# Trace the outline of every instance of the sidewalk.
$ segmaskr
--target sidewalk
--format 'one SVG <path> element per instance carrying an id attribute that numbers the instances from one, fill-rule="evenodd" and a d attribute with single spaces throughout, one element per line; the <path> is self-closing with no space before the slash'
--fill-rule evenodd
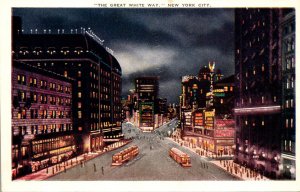
<path id="1" fill-rule="evenodd" d="M 204 150 L 200 148 L 192 148 L 185 146 L 184 145 L 184 141 L 180 139 L 179 142 L 176 141 L 172 138 L 166 138 L 168 139 L 195 153 L 202 157 L 209 158 L 212 160 L 210 162 L 216 165 L 224 170 L 230 174 L 242 180 L 257 181 L 262 181 L 262 180 L 266 181 L 270 180 L 270 179 L 248 168 L 242 166 L 233 162 L 233 160 L 225 160 L 219 159 L 219 160 L 212 158 L 216 155 L 211 152 L 207 152 Z M 221 156 L 225 158 L 231 156 Z M 203 155 L 206 154 L 208 155 Z"/>
<path id="2" fill-rule="evenodd" d="M 124 141 L 119 141 L 120 145 L 117 147 L 111 147 L 107 146 L 105 150 L 92 153 L 86 153 L 73 158 L 55 165 L 49 167 L 30 174 L 24 176 L 16 179 L 13 181 L 24 180 L 44 180 L 55 175 L 59 173 L 64 172 L 71 168 L 80 164 L 82 166 L 84 165 L 86 161 L 90 160 L 99 156 L 109 151 L 111 151 L 117 149 L 126 145 L 132 141 L 133 140 L 128 140 Z"/>

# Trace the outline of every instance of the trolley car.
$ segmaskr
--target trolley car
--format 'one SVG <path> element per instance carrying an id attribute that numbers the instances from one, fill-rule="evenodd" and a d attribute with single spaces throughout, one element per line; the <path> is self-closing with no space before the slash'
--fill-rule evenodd
<path id="1" fill-rule="evenodd" d="M 139 151 L 138 147 L 135 145 L 132 146 L 121 151 L 117 153 L 112 156 L 112 164 L 110 165 L 114 166 L 118 166 L 123 164 L 123 163 L 128 161 L 132 159 L 138 155 Z"/>
<path id="2" fill-rule="evenodd" d="M 190 156 L 188 155 L 176 148 L 171 148 L 169 152 L 170 157 L 171 157 L 178 163 L 182 166 L 185 167 L 191 167 L 191 163 Z"/>

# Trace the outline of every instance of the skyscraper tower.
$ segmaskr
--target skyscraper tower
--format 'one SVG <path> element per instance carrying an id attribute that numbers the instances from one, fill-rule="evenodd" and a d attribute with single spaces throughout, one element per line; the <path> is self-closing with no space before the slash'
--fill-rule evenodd
<path id="1" fill-rule="evenodd" d="M 270 177 L 275 178 L 279 176 L 280 151 L 281 135 L 280 136 L 281 124 L 281 43 L 281 37 L 280 23 L 282 16 L 282 10 L 278 9 L 235 9 L 235 71 L 236 93 L 235 109 L 236 131 L 236 148 L 235 161 L 241 164 L 257 169 L 262 173 Z"/>

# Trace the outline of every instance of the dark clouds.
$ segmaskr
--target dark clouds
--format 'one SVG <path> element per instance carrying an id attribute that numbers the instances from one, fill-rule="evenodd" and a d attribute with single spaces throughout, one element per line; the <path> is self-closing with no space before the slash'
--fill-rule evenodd
<path id="1" fill-rule="evenodd" d="M 17 15 L 22 17 L 25 31 L 37 28 L 40 30 L 47 29 L 63 29 L 68 30 L 82 27 L 86 28 L 90 27 L 100 38 L 105 40 L 104 44 L 114 50 L 114 54 L 120 63 L 123 71 L 123 93 L 126 94 L 129 88 L 134 88 L 133 81 L 134 78 L 141 75 L 155 75 L 160 76 L 160 97 L 166 97 L 171 102 L 177 102 L 180 93 L 181 79 L 180 77 L 184 75 L 196 75 L 201 67 L 208 64 L 208 61 L 216 60 L 216 68 L 220 68 L 226 77 L 227 76 L 234 73 L 234 39 L 233 28 L 234 20 L 233 9 L 74 9 L 60 9 L 49 8 L 45 9 L 13 9 L 13 15 Z"/>

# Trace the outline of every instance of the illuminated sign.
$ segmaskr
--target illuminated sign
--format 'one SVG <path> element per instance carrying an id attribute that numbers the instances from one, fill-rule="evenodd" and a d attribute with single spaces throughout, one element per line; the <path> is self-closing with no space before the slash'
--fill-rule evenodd
<path id="1" fill-rule="evenodd" d="M 224 89 L 215 89 L 214 88 L 213 93 L 224 93 Z"/>
<path id="2" fill-rule="evenodd" d="M 232 137 L 233 139 L 234 135 L 234 129 L 216 129 L 214 132 L 215 137 L 221 137 L 219 138 L 228 137 Z"/>
<path id="3" fill-rule="evenodd" d="M 208 128 L 212 128 L 214 124 L 214 120 L 215 112 L 214 110 L 212 111 L 206 111 L 204 112 L 205 116 L 205 126 Z"/>
<path id="4" fill-rule="evenodd" d="M 234 128 L 235 122 L 233 119 L 223 119 L 225 120 L 221 119 L 216 119 L 216 123 L 217 127 L 220 127 L 218 128 L 223 127 L 230 127 Z"/>
<path id="5" fill-rule="evenodd" d="M 225 97 L 225 93 L 214 93 L 214 96 L 219 97 Z"/>

